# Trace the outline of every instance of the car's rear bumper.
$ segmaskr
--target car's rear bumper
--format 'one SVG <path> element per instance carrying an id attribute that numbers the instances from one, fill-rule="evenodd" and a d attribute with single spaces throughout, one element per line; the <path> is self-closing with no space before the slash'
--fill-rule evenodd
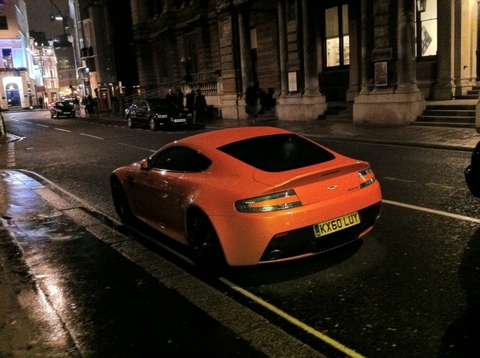
<path id="1" fill-rule="evenodd" d="M 321 237 L 316 237 L 312 225 L 287 232 L 281 236 L 272 238 L 261 258 L 260 263 L 284 260 L 299 256 L 324 252 L 343 245 L 357 239 L 367 232 L 372 228 L 380 214 L 381 206 L 380 202 L 358 211 L 360 218 L 360 224 L 355 225 L 345 229 L 337 231 Z"/>
<path id="2" fill-rule="evenodd" d="M 282 261 L 317 254 L 343 245 L 364 235 L 372 228 L 380 213 L 382 197 L 378 182 L 369 187 L 332 199 L 291 209 L 268 213 L 239 213 L 232 217 L 213 216 L 211 219 L 221 243 L 228 264 L 232 266 L 253 265 L 261 263 Z M 360 215 L 360 224 L 317 238 L 314 231 L 314 225 L 329 220 L 338 218 L 356 212 Z"/>

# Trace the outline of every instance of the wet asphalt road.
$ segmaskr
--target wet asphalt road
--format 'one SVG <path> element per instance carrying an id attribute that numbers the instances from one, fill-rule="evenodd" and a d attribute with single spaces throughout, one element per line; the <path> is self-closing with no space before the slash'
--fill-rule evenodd
<path id="1" fill-rule="evenodd" d="M 478 336 L 478 323 L 480 238 L 478 232 L 479 223 L 443 213 L 455 214 L 474 219 L 480 217 L 478 202 L 469 195 L 463 182 L 462 171 L 469 158 L 469 152 L 403 148 L 365 144 L 325 141 L 328 146 L 345 154 L 370 161 L 382 185 L 385 200 L 382 217 L 374 231 L 365 239 L 347 247 L 315 258 L 280 265 L 232 270 L 226 278 L 287 312 L 309 326 L 368 357 L 444 357 L 468 357 L 468 347 Z M 17 164 L 34 170 L 91 203 L 107 214 L 111 213 L 102 178 L 112 164 L 101 158 L 110 156 L 107 143 L 94 157 L 90 149 L 77 138 L 70 138 L 66 141 L 57 140 L 60 160 L 49 162 L 49 156 L 32 155 L 36 151 L 47 151 L 53 156 L 57 151 L 44 148 L 41 143 L 51 141 L 51 137 L 43 136 L 35 141 L 24 141 L 16 147 Z M 117 132 L 116 128 L 88 128 L 89 134 L 130 145 L 113 148 L 115 161 L 131 161 L 129 156 L 147 154 L 153 143 L 162 142 L 160 133 Z M 316 338 L 246 299 L 238 297 L 220 284 L 214 284 L 253 310 L 257 311 L 279 326 L 328 356 L 345 356 Z M 67 145 L 77 148 L 74 161 Z M 86 168 L 82 173 L 71 169 L 77 166 Z M 35 129 L 24 126 L 22 130 L 37 133 Z M 95 190 L 81 183 L 95 183 Z M 168 138 L 185 134 L 173 133 Z M 105 285 L 109 283 L 98 278 Z"/>

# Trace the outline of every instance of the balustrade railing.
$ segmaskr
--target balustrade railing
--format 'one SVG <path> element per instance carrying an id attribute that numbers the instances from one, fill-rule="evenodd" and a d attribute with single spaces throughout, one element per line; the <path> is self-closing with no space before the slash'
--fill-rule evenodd
<path id="1" fill-rule="evenodd" d="M 154 97 L 162 98 L 166 96 L 170 88 L 175 89 L 180 88 L 185 95 L 191 88 L 195 90 L 200 89 L 205 96 L 214 96 L 220 93 L 221 78 L 219 72 L 207 71 L 209 72 L 192 73 L 191 75 L 192 81 L 187 82 L 183 81 L 178 82 L 164 83 L 155 88 L 147 89 L 143 88 L 139 88 L 136 94 L 123 97 L 123 103 L 125 107 L 129 106 L 135 100 L 141 99 L 156 98 Z"/>

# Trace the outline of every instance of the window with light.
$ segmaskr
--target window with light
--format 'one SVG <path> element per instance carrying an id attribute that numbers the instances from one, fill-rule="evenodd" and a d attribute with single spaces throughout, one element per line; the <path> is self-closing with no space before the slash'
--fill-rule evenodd
<path id="1" fill-rule="evenodd" d="M 325 9 L 325 39 L 326 67 L 332 67 L 348 65 L 350 63 L 349 58 L 349 37 L 348 14 L 348 4 L 342 5 Z"/>
<path id="2" fill-rule="evenodd" d="M 416 53 L 417 57 L 434 56 L 437 52 L 437 0 L 416 0 Z"/>

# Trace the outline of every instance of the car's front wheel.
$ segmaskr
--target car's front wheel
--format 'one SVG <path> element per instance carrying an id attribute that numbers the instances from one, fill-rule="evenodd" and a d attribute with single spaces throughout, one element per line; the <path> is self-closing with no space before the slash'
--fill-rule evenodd
<path id="1" fill-rule="evenodd" d="M 129 204 L 123 188 L 118 178 L 112 175 L 111 180 L 111 190 L 114 206 L 118 215 L 122 222 L 128 223 L 132 221 L 133 217 L 134 217 Z"/>
<path id="2" fill-rule="evenodd" d="M 207 216 L 202 213 L 196 212 L 194 213 L 190 213 L 187 219 L 187 232 L 190 248 L 192 252 L 193 260 L 195 264 L 202 273 L 210 275 L 219 275 L 225 269 L 227 265 L 222 248 L 214 228 Z"/>
<path id="3" fill-rule="evenodd" d="M 154 118 L 150 118 L 149 122 L 149 126 L 150 130 L 155 131 L 158 129 L 158 125 Z"/>

